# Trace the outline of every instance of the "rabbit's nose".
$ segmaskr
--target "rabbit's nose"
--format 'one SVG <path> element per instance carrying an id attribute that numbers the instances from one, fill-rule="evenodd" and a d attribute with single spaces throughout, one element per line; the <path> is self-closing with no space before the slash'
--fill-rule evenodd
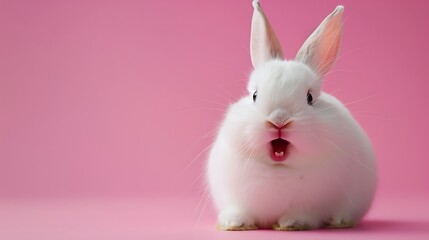
<path id="1" fill-rule="evenodd" d="M 289 120 L 282 122 L 275 122 L 268 120 L 266 121 L 268 122 L 266 122 L 268 126 L 276 129 L 280 129 L 279 130 L 287 127 L 292 122 L 293 121 Z"/>
<path id="2" fill-rule="evenodd" d="M 287 127 L 287 125 L 291 123 L 291 120 L 287 111 L 278 109 L 279 110 L 276 110 L 270 114 L 267 120 L 267 125 L 268 123 L 269 127 L 273 127 L 279 129 L 281 129 Z"/>

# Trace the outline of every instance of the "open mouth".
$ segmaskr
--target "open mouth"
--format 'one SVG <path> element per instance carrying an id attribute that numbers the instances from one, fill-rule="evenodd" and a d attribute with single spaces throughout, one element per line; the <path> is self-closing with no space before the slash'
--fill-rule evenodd
<path id="1" fill-rule="evenodd" d="M 277 162 L 283 161 L 286 159 L 287 155 L 287 148 L 289 144 L 290 143 L 286 140 L 279 138 L 270 142 L 271 144 L 271 159 Z"/>

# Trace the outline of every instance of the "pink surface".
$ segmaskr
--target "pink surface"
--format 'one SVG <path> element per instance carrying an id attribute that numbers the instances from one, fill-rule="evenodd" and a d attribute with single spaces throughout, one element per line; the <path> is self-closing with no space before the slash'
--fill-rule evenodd
<path id="1" fill-rule="evenodd" d="M 376 202 L 373 210 L 366 219 L 353 229 L 328 229 L 298 232 L 279 232 L 272 230 L 262 230 L 243 232 L 225 232 L 216 230 L 213 211 L 198 204 L 200 199 L 196 198 L 123 199 L 78 199 L 32 201 L 6 201 L 0 202 L 0 213 L 6 217 L 0 218 L 0 239 L 69 239 L 94 240 L 125 239 L 129 240 L 140 239 L 173 239 L 180 240 L 205 239 L 209 240 L 214 239 L 307 239 L 400 239 L 426 240 L 429 236 L 429 209 L 426 204 L 428 199 L 408 198 L 391 198 Z"/>
<path id="2" fill-rule="evenodd" d="M 252 6 L 248 1 L 56 1 L 0 1 L 0 198 L 3 202 L 0 207 L 0 239 L 24 239 L 34 235 L 42 239 L 56 239 L 61 236 L 107 239 L 116 236 L 172 236 L 176 233 L 209 235 L 215 238 L 234 237 L 246 239 L 280 233 L 220 233 L 213 230 L 215 218 L 209 206 L 201 220 L 204 224 L 193 225 L 192 211 L 196 201 L 182 199 L 201 199 L 206 151 L 213 138 L 213 133 L 228 104 L 244 94 L 247 77 L 251 70 L 249 41 Z M 429 195 L 429 162 L 427 158 L 428 116 L 427 100 L 429 55 L 428 1 L 299 1 L 261 0 L 262 4 L 282 44 L 287 58 L 292 58 L 307 36 L 338 3 L 345 6 L 345 27 L 340 59 L 325 80 L 324 88 L 346 103 L 371 138 L 378 156 L 379 180 L 376 204 L 361 228 L 347 231 L 305 233 L 303 238 L 321 234 L 328 237 L 371 234 L 378 237 L 408 234 L 418 236 L 427 225 L 422 219 L 428 215 L 426 203 Z M 110 201 L 117 198 L 143 199 L 129 204 L 124 200 L 111 209 Z M 58 223 L 57 218 L 64 216 L 65 226 Z M 157 215 L 156 208 L 164 213 Z M 294 236 L 301 233 L 287 233 Z"/>

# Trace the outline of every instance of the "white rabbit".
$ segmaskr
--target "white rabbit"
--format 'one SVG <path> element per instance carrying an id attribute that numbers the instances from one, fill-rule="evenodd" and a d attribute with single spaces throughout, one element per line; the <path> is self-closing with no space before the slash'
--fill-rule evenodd
<path id="1" fill-rule="evenodd" d="M 376 187 L 376 168 L 375 159 L 371 144 L 365 133 L 345 106 L 334 97 L 321 91 L 322 78 L 329 70 L 335 61 L 341 40 L 343 6 L 338 6 L 307 39 L 299 51 L 295 60 L 288 61 L 284 60 L 279 42 L 261 8 L 258 1 L 253 1 L 254 12 L 252 21 L 251 42 L 251 57 L 254 68 L 248 84 L 249 94 L 230 106 L 210 153 L 207 168 L 207 178 L 212 197 L 218 210 L 218 228 L 222 230 L 250 230 L 260 228 L 273 228 L 277 230 L 300 230 L 324 227 L 339 228 L 355 226 L 370 207 Z"/>

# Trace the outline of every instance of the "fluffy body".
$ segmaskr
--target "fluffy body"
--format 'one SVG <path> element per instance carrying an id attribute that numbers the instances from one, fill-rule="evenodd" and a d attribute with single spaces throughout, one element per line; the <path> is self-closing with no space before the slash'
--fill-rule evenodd
<path id="1" fill-rule="evenodd" d="M 356 223 L 364 216 L 371 204 L 375 189 L 376 177 L 375 159 L 369 139 L 344 105 L 334 97 L 320 90 L 321 80 L 313 70 L 305 64 L 295 61 L 271 60 L 256 68 L 252 74 L 248 86 L 249 94 L 230 107 L 222 124 L 210 153 L 207 168 L 207 178 L 212 198 L 219 213 L 218 220 L 220 229 L 232 230 L 239 228 L 249 229 L 260 228 L 276 228 L 280 230 L 292 230 L 311 229 L 326 226 L 350 226 Z M 281 130 L 281 136 L 289 142 L 286 161 L 276 162 L 270 158 L 270 141 L 278 137 L 279 132 L 266 124 L 267 120 L 281 122 L 287 119 L 291 121 L 290 126 Z M 315 101 L 311 105 L 307 104 L 306 95 L 310 91 Z M 256 103 L 252 99 L 252 95 L 257 88 L 258 93 Z"/>

